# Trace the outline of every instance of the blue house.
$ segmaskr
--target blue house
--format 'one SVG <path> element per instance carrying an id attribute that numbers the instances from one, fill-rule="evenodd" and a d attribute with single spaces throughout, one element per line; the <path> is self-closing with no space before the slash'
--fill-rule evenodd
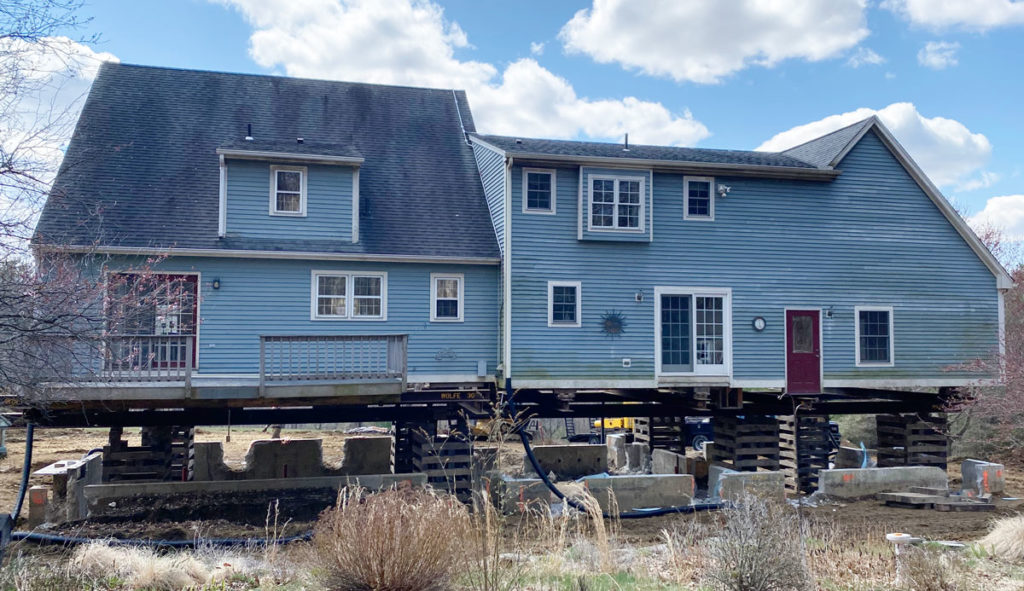
<path id="1" fill-rule="evenodd" d="M 874 117 L 786 151 L 771 153 L 532 139 L 478 134 L 464 92 L 106 64 L 95 81 L 33 241 L 37 251 L 71 253 L 89 260 L 115 290 L 150 282 L 137 309 L 105 327 L 103 354 L 75 371 L 76 397 L 99 400 L 217 401 L 222 399 L 378 403 L 425 391 L 490 393 L 503 388 L 533 391 L 643 393 L 767 390 L 814 394 L 841 388 L 902 389 L 961 386 L 979 377 L 955 367 L 999 351 L 1008 275 L 883 125 Z"/>

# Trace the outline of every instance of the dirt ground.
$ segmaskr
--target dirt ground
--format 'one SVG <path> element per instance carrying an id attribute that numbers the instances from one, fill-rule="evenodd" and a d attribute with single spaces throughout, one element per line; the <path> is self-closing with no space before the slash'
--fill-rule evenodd
<path id="1" fill-rule="evenodd" d="M 1023 511 L 1024 506 L 1014 503 L 1000 503 L 995 512 L 963 512 L 939 513 L 934 511 L 891 508 L 870 500 L 841 504 L 831 504 L 803 508 L 810 520 L 829 520 L 846 528 L 906 532 L 929 539 L 969 541 L 983 537 L 993 519 Z M 120 537 L 141 536 L 164 539 L 188 539 L 200 534 L 204 536 L 264 537 L 264 523 L 236 523 L 220 519 L 206 521 L 165 522 L 148 524 L 127 522 L 74 524 L 64 532 L 87 536 L 100 535 Z M 107 432 L 103 429 L 40 429 L 36 431 L 32 465 L 33 471 L 58 460 L 79 458 L 89 450 L 101 447 L 107 442 Z M 657 543 L 662 540 L 662 530 L 670 529 L 691 519 L 716 520 L 720 518 L 716 513 L 695 515 L 678 515 L 622 521 L 620 534 L 624 540 L 633 543 Z M 8 510 L 13 506 L 19 485 L 24 447 L 24 430 L 11 429 L 7 438 L 8 457 L 0 461 L 0 509 Z M 240 467 L 251 441 L 269 438 L 269 433 L 259 428 L 232 428 L 229 442 L 227 428 L 204 428 L 197 431 L 197 441 L 219 441 L 224 443 L 226 463 Z M 338 465 L 342 458 L 342 446 L 346 436 L 342 431 L 300 430 L 284 429 L 283 436 L 287 438 L 322 438 L 325 462 Z M 500 460 L 502 468 L 511 472 L 521 469 L 523 447 L 517 443 L 502 445 Z M 1007 496 L 1024 495 L 1024 466 L 1009 468 L 1007 472 Z M 312 524 L 305 522 L 292 522 L 287 525 L 285 535 L 300 534 Z M 959 462 L 950 466 L 951 487 L 959 486 Z M 139 444 L 139 429 L 129 429 L 124 433 L 131 443 Z M 45 478 L 33 477 L 30 484 L 48 484 Z"/>

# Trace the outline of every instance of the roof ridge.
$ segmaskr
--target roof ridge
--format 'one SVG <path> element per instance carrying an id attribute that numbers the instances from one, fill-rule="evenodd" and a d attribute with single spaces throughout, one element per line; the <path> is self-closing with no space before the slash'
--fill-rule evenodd
<path id="1" fill-rule="evenodd" d="M 468 135 L 477 136 L 485 139 L 489 137 L 497 138 L 531 140 L 536 141 L 557 142 L 569 144 L 593 144 L 605 146 L 617 146 L 622 144 L 618 142 L 587 140 L 573 140 L 536 137 L 503 135 L 499 134 L 488 134 L 473 132 Z M 676 146 L 657 144 L 644 144 L 631 142 L 629 147 L 636 148 L 677 149 L 684 150 L 697 150 L 719 152 L 730 152 L 753 153 L 763 154 L 767 152 L 761 152 L 754 150 L 750 150 L 723 148 L 715 148 L 691 146 Z"/>
<path id="2" fill-rule="evenodd" d="M 228 76 L 263 78 L 282 80 L 293 80 L 355 85 L 433 91 L 446 93 L 456 91 L 465 92 L 464 89 L 393 84 L 389 84 L 320 78 L 245 72 L 235 72 L 220 70 L 213 70 L 167 66 L 159 66 L 110 61 L 102 63 L 101 67 L 113 66 L 118 67 L 125 67 L 137 69 L 195 73 Z"/>

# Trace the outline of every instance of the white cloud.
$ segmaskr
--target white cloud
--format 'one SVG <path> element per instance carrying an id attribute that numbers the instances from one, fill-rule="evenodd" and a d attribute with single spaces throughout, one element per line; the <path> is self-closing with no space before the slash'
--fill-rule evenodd
<path id="1" fill-rule="evenodd" d="M 847 61 L 847 65 L 856 68 L 866 65 L 878 65 L 886 62 L 885 58 L 869 48 L 859 47 Z"/>
<path id="2" fill-rule="evenodd" d="M 967 192 L 990 187 L 1001 179 L 1001 175 L 992 171 L 981 170 L 976 177 L 967 179 L 955 187 L 955 190 L 959 192 Z"/>
<path id="3" fill-rule="evenodd" d="M 770 67 L 786 59 L 803 59 L 814 61 L 835 57 L 855 46 L 868 35 L 865 13 L 866 0 L 725 0 L 710 2 L 667 0 L 640 2 L 633 0 L 594 0 L 591 8 L 578 11 L 559 33 L 567 52 L 584 54 L 601 63 L 615 63 L 650 75 L 700 83 L 717 83 L 724 77 L 753 65 Z"/>
<path id="4" fill-rule="evenodd" d="M 918 63 L 923 66 L 938 70 L 944 69 L 959 64 L 955 53 L 960 49 L 960 44 L 956 42 L 950 42 L 932 41 L 927 43 L 917 54 Z"/>
<path id="5" fill-rule="evenodd" d="M 765 151 L 780 151 L 800 144 L 874 115 L 878 116 L 922 168 L 932 181 L 938 185 L 947 187 L 970 182 L 971 176 L 980 171 L 991 155 L 992 146 L 984 134 L 971 132 L 965 125 L 955 120 L 941 117 L 923 117 L 911 102 L 892 103 L 881 110 L 864 108 L 828 117 L 781 132 L 756 148 Z"/>
<path id="6" fill-rule="evenodd" d="M 1024 24 L 1024 2 L 1007 0 L 885 0 L 882 6 L 900 15 L 913 24 L 934 29 L 958 28 L 981 31 L 998 27 Z"/>
<path id="7" fill-rule="evenodd" d="M 986 228 L 997 228 L 1004 232 L 1007 239 L 1015 241 L 1024 240 L 1024 195 L 1020 194 L 993 197 L 988 200 L 983 210 L 972 216 L 968 220 L 969 224 L 976 230 L 982 230 Z"/>
<path id="8" fill-rule="evenodd" d="M 541 56 L 543 54 L 545 47 L 545 42 L 530 42 L 530 49 L 531 55 L 537 56 Z"/>
<path id="9" fill-rule="evenodd" d="M 636 141 L 689 146 L 709 135 L 708 129 L 687 111 L 675 112 L 661 104 L 631 97 L 595 99 L 578 96 L 570 83 L 539 65 L 534 59 L 526 58 L 511 63 L 502 71 L 490 63 L 456 58 L 454 50 L 470 47 L 467 35 L 457 24 L 446 20 L 442 8 L 430 0 L 219 0 L 237 9 L 255 29 L 250 38 L 250 54 L 257 63 L 268 68 L 281 68 L 289 75 L 354 81 L 466 89 L 479 127 L 482 132 L 567 138 L 583 134 L 592 138 L 617 139 L 627 130 Z"/>

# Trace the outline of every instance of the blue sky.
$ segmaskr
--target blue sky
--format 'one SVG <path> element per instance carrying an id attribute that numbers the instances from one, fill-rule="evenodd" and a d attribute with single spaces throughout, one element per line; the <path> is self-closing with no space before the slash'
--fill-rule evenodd
<path id="1" fill-rule="evenodd" d="M 127 63 L 240 72 L 281 74 L 362 81 L 466 88 L 481 130 L 516 135 L 617 140 L 627 130 L 635 142 L 747 149 L 781 149 L 877 112 L 945 193 L 967 213 L 999 223 L 1024 236 L 1024 114 L 1020 100 L 1024 79 L 1024 1 L 998 0 L 778 0 L 775 13 L 754 0 L 678 1 L 601 0 L 572 2 L 436 0 L 224 0 L 127 1 L 93 0 L 82 13 L 93 18 L 87 32 L 101 35 L 102 41 L 92 47 Z"/>

